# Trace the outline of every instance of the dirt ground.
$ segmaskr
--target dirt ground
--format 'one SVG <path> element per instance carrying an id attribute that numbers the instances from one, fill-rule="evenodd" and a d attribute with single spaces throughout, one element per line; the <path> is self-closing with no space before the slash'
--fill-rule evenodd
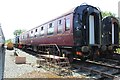
<path id="1" fill-rule="evenodd" d="M 18 76 L 18 78 L 63 78 L 59 76 L 49 72 L 42 72 L 38 71 L 35 71 L 28 73 Z"/>

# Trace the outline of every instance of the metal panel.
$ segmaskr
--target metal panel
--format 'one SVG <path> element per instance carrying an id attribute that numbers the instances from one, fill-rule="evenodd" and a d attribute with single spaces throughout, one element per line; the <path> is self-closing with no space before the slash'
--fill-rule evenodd
<path id="1" fill-rule="evenodd" d="M 4 67 L 5 57 L 5 50 L 4 46 L 5 40 L 2 30 L 1 25 L 0 28 L 0 80 L 3 80 L 4 71 Z"/>
<path id="2" fill-rule="evenodd" d="M 95 40 L 94 27 L 94 17 L 95 16 L 91 15 L 89 17 L 89 44 L 95 44 Z"/>
<path id="3" fill-rule="evenodd" d="M 114 44 L 114 24 L 112 24 L 112 44 Z"/>
<path id="4" fill-rule="evenodd" d="M 2 80 L 4 73 L 4 68 L 5 56 L 5 50 L 1 45 L 0 47 L 0 80 Z"/>

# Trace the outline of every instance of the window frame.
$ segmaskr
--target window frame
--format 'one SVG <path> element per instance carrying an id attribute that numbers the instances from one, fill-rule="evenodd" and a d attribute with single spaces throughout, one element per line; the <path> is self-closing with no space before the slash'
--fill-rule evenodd
<path id="1" fill-rule="evenodd" d="M 40 28 L 40 36 L 44 36 L 45 32 L 45 29 L 44 28 L 46 27 L 42 26 Z"/>
<path id="2" fill-rule="evenodd" d="M 33 38 L 34 36 L 34 30 L 32 29 L 29 34 L 30 34 L 30 38 Z"/>
<path id="3" fill-rule="evenodd" d="M 63 24 L 62 19 L 59 19 L 57 22 L 57 33 L 62 33 L 63 29 Z"/>
<path id="4" fill-rule="evenodd" d="M 36 28 L 34 33 L 34 37 L 38 37 L 39 35 L 39 28 Z"/>
<path id="5" fill-rule="evenodd" d="M 54 22 L 50 22 L 48 25 L 47 30 L 47 35 L 50 35 L 54 34 Z"/>
<path id="6" fill-rule="evenodd" d="M 35 33 L 39 31 L 38 30 L 36 27 L 35 32 Z"/>
<path id="7" fill-rule="evenodd" d="M 70 22 L 71 22 L 70 18 L 66 18 L 65 21 L 65 31 L 69 31 L 71 26 Z M 69 24 L 69 28 L 68 26 Z M 68 23 L 68 21 L 69 21 L 69 22 Z"/>

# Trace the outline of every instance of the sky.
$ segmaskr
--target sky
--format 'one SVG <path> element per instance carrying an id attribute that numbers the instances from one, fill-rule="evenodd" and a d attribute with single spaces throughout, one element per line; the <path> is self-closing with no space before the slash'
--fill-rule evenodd
<path id="1" fill-rule="evenodd" d="M 118 15 L 118 3 L 120 0 L 0 0 L 0 23 L 3 30 L 4 35 L 6 40 L 14 38 L 13 32 L 18 29 L 22 29 L 29 30 L 40 25 L 40 24 L 44 23 L 61 15 L 65 13 L 71 9 L 80 5 L 83 3 L 88 3 L 86 4 L 92 5 L 96 7 L 99 7 L 101 11 L 108 11 L 116 14 L 117 17 Z"/>

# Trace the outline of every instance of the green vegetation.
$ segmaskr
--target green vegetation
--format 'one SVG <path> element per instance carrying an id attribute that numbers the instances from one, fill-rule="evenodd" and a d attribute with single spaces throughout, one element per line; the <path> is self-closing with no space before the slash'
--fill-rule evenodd
<path id="1" fill-rule="evenodd" d="M 104 11 L 100 12 L 102 13 L 102 16 L 103 18 L 107 16 L 117 16 L 115 15 L 117 14 L 106 11 L 102 12 Z"/>
<path id="2" fill-rule="evenodd" d="M 24 30 L 18 29 L 17 31 L 16 29 L 13 33 L 14 36 L 20 35 L 21 34 L 27 30 L 22 29 Z M 9 39 L 5 41 L 5 44 L 12 42 L 12 39 Z"/>
<path id="3" fill-rule="evenodd" d="M 17 30 L 16 30 L 13 32 L 14 36 L 20 35 L 21 34 L 27 30 L 23 30 L 19 29 Z"/>
<path id="4" fill-rule="evenodd" d="M 9 39 L 5 41 L 5 44 L 7 44 L 13 41 L 10 39 Z"/>
<path id="5" fill-rule="evenodd" d="M 115 52 L 116 53 L 120 54 L 120 48 L 117 48 Z"/>

